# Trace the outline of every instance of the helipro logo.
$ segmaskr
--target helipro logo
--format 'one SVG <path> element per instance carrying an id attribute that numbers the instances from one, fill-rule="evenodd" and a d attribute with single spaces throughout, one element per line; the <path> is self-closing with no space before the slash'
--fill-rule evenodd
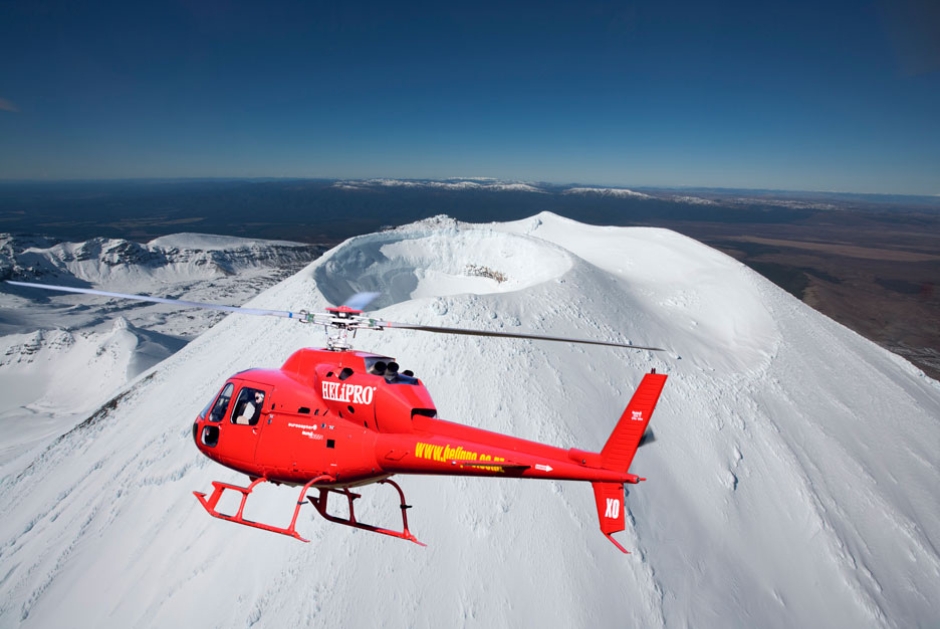
<path id="1" fill-rule="evenodd" d="M 376 387 L 334 382 L 322 382 L 322 395 L 323 399 L 333 401 L 356 404 L 372 404 L 374 393 Z"/>

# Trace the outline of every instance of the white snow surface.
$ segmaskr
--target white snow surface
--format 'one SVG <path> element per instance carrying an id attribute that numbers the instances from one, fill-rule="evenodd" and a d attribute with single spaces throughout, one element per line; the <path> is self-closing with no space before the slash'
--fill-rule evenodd
<path id="1" fill-rule="evenodd" d="M 681 195 L 671 197 L 673 201 L 696 205 L 707 205 L 714 206 L 719 204 L 712 200 L 694 196 Z"/>
<path id="2" fill-rule="evenodd" d="M 106 286 L 112 291 L 129 292 L 133 286 L 140 292 L 170 283 L 178 284 L 184 275 L 192 282 L 240 274 L 269 273 L 272 267 L 289 264 L 299 258 L 311 259 L 310 245 L 283 241 L 272 241 L 193 233 L 180 233 L 157 238 L 145 244 L 119 239 L 96 238 L 80 243 L 65 242 L 53 244 L 45 239 L 0 234 L 0 278 L 51 283 L 65 279 L 85 285 Z"/>
<path id="3" fill-rule="evenodd" d="M 513 191 L 520 192 L 545 193 L 537 184 L 524 182 L 502 181 L 490 178 L 480 177 L 467 177 L 465 178 L 452 178 L 445 180 L 413 180 L 391 179 L 379 179 L 340 181 L 333 184 L 335 188 L 351 190 L 362 190 L 377 187 L 432 188 L 451 190 Z"/>
<path id="4" fill-rule="evenodd" d="M 83 419 L 111 397 L 123 386 L 185 345 L 185 341 L 135 328 L 122 317 L 117 317 L 110 329 L 99 332 L 89 330 L 75 331 L 60 329 L 40 330 L 27 334 L 14 334 L 0 337 L 0 373 L 3 382 L 0 403 L 0 428 L 6 437 L 0 442 L 0 465 L 22 454 L 22 450 L 54 437 Z"/>
<path id="5" fill-rule="evenodd" d="M 3 286 L 0 297 L 0 405 L 0 428 L 7 437 L 0 444 L 0 463 L 5 463 L 71 429 L 138 375 L 185 346 L 188 341 L 224 317 L 218 312 L 94 296 L 47 292 Z M 322 248 L 296 243 L 186 233 L 160 237 L 145 245 L 118 239 L 94 239 L 79 243 L 53 243 L 44 238 L 0 235 L 0 277 L 49 284 L 62 284 L 199 301 L 237 305 L 307 265 Z"/>
<path id="6" fill-rule="evenodd" d="M 286 320 L 230 316 L 177 353 L 138 376 L 117 397 L 51 444 L 0 463 L 0 627 L 172 627 L 176 626 L 565 627 L 934 627 L 940 615 L 940 473 L 940 385 L 915 367 L 807 307 L 733 259 L 666 229 L 590 227 L 548 213 L 513 223 L 469 226 L 438 218 L 397 230 L 353 238 L 247 304 L 274 309 L 322 308 L 349 289 L 384 287 L 388 296 L 377 316 L 396 321 L 577 336 L 667 347 L 663 353 L 396 331 L 357 336 L 357 347 L 396 357 L 425 381 L 443 418 L 566 447 L 599 450 L 643 374 L 651 368 L 671 375 L 651 424 L 657 439 L 640 450 L 630 470 L 650 480 L 629 488 L 626 532 L 617 535 L 633 555 L 622 555 L 601 535 L 589 484 L 495 479 L 398 477 L 411 505 L 410 528 L 427 547 L 327 523 L 305 506 L 297 526 L 311 544 L 210 518 L 190 492 L 210 490 L 212 479 L 245 484 L 246 479 L 203 458 L 192 444 L 191 421 L 230 374 L 252 366 L 277 367 L 297 347 L 319 344 L 312 328 Z M 249 500 L 246 518 L 286 524 L 298 494 L 294 488 L 260 486 Z M 374 486 L 363 489 L 361 521 L 397 525 L 394 491 Z M 469 264 L 505 273 L 506 281 L 466 272 Z M 6 426 L 6 439 L 16 439 L 17 427 Z"/>
<path id="7" fill-rule="evenodd" d="M 641 199 L 652 199 L 653 197 L 647 194 L 624 188 L 594 187 L 573 187 L 564 191 L 564 194 L 570 194 L 593 195 L 617 197 L 627 197 Z"/>

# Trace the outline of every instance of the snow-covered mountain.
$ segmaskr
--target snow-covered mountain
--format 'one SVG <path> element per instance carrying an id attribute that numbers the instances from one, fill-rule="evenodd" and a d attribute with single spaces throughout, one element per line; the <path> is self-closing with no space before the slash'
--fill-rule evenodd
<path id="1" fill-rule="evenodd" d="M 338 181 L 332 186 L 337 189 L 354 190 L 364 190 L 372 188 L 424 188 L 450 190 L 497 191 L 506 191 L 540 193 L 546 192 L 537 183 L 510 181 L 502 181 L 490 178 L 476 177 L 474 178 L 452 178 L 444 180 L 425 180 L 381 179 L 357 180 L 344 180 Z"/>
<path id="2" fill-rule="evenodd" d="M 116 393 L 120 388 L 185 345 L 185 340 L 155 332 L 137 329 L 122 317 L 117 317 L 110 329 L 99 332 L 89 330 L 71 331 L 63 329 L 39 330 L 26 334 L 14 334 L 0 337 L 0 375 L 3 381 L 3 395 L 0 401 L 0 423 L 7 437 L 0 441 L 0 463 L 22 453 L 22 449 L 59 434 L 72 425 L 74 419 L 81 420 Z"/>
<path id="3" fill-rule="evenodd" d="M 430 324 L 539 332 L 660 345 L 665 353 L 390 331 L 356 338 L 358 347 L 395 356 L 427 383 L 442 418 L 564 446 L 599 450 L 643 373 L 654 367 L 671 375 L 651 424 L 658 439 L 638 452 L 632 471 L 650 479 L 628 491 L 628 530 L 619 537 L 634 554 L 622 556 L 599 534 L 592 493 L 586 484 L 494 479 L 400 478 L 410 504 L 410 528 L 429 548 L 325 523 L 308 506 L 298 526 L 310 544 L 209 518 L 191 494 L 217 480 L 244 482 L 237 474 L 203 460 L 191 442 L 191 421 L 231 373 L 253 366 L 277 367 L 296 347 L 319 344 L 319 332 L 286 320 L 231 316 L 143 374 L 60 439 L 1 463 L 0 627 L 338 626 L 415 627 L 447 626 L 888 627 L 932 626 L 940 616 L 940 469 L 940 385 L 899 358 L 813 311 L 734 260 L 689 238 L 661 229 L 592 227 L 543 213 L 513 224 L 467 225 L 439 219 L 352 239 L 248 303 L 255 308 L 319 309 L 354 290 L 384 288 L 381 318 Z M 261 486 L 244 515 L 277 523 L 289 520 L 297 490 Z M 398 508 L 388 488 L 364 488 L 362 520 L 394 523 Z"/>
<path id="4" fill-rule="evenodd" d="M 116 290 L 122 286 L 138 286 L 142 283 L 179 282 L 181 277 L 187 277 L 190 281 L 242 274 L 253 271 L 296 266 L 298 262 L 308 261 L 320 253 L 320 248 L 293 242 L 257 240 L 205 234 L 183 233 L 157 238 L 145 244 L 119 239 L 98 238 L 79 243 L 56 242 L 43 237 L 0 234 L 0 280 L 13 279 L 25 281 L 67 282 L 76 285 L 107 285 Z"/>
<path id="5" fill-rule="evenodd" d="M 655 200 L 695 206 L 720 206 L 737 207 L 743 209 L 755 206 L 774 207 L 794 209 L 835 210 L 851 200 L 858 201 L 857 195 L 830 193 L 789 193 L 782 191 L 752 191 L 737 189 L 705 189 L 694 195 L 683 191 L 666 188 L 645 188 L 645 192 L 614 186 L 592 186 L 573 184 L 555 184 L 539 182 L 507 181 L 483 177 L 458 177 L 441 180 L 423 179 L 388 179 L 338 180 L 331 185 L 335 190 L 364 191 L 394 188 L 417 190 L 433 190 L 487 192 L 525 192 L 545 195 L 580 196 L 641 201 Z"/>
<path id="6" fill-rule="evenodd" d="M 16 435 L 0 443 L 0 462 L 71 428 L 138 375 L 172 354 L 223 317 L 222 313 L 80 295 L 43 292 L 4 285 L 0 295 L 0 381 L 0 429 Z M 240 304 L 305 266 L 322 252 L 322 247 L 287 242 L 254 240 L 198 234 L 175 234 L 142 244 L 121 240 L 95 239 L 81 243 L 57 243 L 42 237 L 0 235 L 0 278 L 87 287 L 120 292 L 135 292 L 218 303 Z"/>
<path id="7" fill-rule="evenodd" d="M 629 189 L 623 188 L 595 187 L 575 187 L 564 190 L 563 194 L 595 195 L 613 197 L 625 197 L 639 199 L 651 199 L 656 198 L 647 194 L 634 191 Z"/>

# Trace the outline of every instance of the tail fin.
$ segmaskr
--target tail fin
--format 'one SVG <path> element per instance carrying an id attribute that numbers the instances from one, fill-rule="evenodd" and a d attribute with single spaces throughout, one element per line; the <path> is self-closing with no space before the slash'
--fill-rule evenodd
<path id="1" fill-rule="evenodd" d="M 646 430 L 667 378 L 666 375 L 652 373 L 646 374 L 600 453 L 601 467 L 611 470 L 628 471 L 641 440 Z M 594 493 L 601 531 L 614 545 L 624 553 L 628 552 L 611 534 L 625 530 L 624 501 L 624 485 L 618 482 L 593 482 L 592 486 Z M 629 482 L 636 482 L 643 479 L 636 477 Z"/>
<path id="2" fill-rule="evenodd" d="M 601 452 L 601 464 L 605 469 L 628 471 L 643 435 L 646 430 L 667 378 L 664 374 L 649 373 L 645 375 Z"/>
<path id="3" fill-rule="evenodd" d="M 623 483 L 603 482 L 592 482 L 601 531 L 614 545 L 624 553 L 629 553 L 619 542 L 612 537 L 612 533 L 623 531 L 625 527 L 625 519 L 623 506 L 624 500 L 624 487 Z"/>

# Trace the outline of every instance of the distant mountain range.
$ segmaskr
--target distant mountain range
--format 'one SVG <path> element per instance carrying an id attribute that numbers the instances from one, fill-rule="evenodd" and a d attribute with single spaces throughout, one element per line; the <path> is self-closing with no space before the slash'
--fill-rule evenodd
<path id="1" fill-rule="evenodd" d="M 131 283 L 138 287 L 142 278 L 152 282 L 174 283 L 183 280 L 192 281 L 242 273 L 254 269 L 275 270 L 279 268 L 294 268 L 309 262 L 322 252 L 324 248 L 293 242 L 264 241 L 218 235 L 181 233 L 157 238 L 147 243 L 139 243 L 121 239 L 95 238 L 79 243 L 57 241 L 48 237 L 0 234 L 0 280 L 13 279 L 27 281 L 41 279 L 74 285 L 118 285 Z"/>
<path id="2" fill-rule="evenodd" d="M 41 234 L 75 242 L 97 237 L 120 238 L 140 242 L 184 230 L 246 237 L 336 244 L 349 237 L 445 213 L 460 220 L 479 222 L 520 219 L 544 210 L 592 224 L 629 225 L 659 223 L 663 221 L 702 221 L 714 223 L 790 222 L 837 209 L 866 212 L 940 212 L 940 197 L 865 195 L 842 193 L 688 188 L 668 189 L 505 181 L 477 177 L 439 180 L 387 179 L 354 180 L 278 179 L 143 180 L 68 182 L 0 182 L 0 232 Z"/>

